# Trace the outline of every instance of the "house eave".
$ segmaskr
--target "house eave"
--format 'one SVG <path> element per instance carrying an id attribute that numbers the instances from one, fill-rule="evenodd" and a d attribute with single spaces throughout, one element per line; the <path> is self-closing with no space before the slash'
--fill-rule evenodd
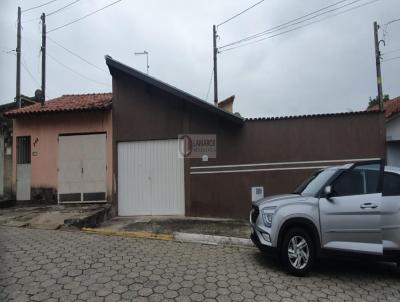
<path id="1" fill-rule="evenodd" d="M 225 111 L 199 98 L 177 88 L 163 82 L 155 78 L 143 73 L 136 70 L 130 67 L 115 60 L 109 56 L 105 56 L 106 62 L 112 75 L 115 75 L 115 71 L 121 72 L 131 76 L 148 84 L 158 88 L 171 94 L 187 102 L 210 112 L 230 121 L 241 125 L 244 123 L 244 119 L 235 115 Z"/>

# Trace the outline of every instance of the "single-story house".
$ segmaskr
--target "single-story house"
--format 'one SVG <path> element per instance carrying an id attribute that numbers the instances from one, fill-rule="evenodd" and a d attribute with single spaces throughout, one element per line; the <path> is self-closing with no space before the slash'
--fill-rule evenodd
<path id="1" fill-rule="evenodd" d="M 245 118 L 233 113 L 234 98 L 230 97 L 216 106 L 146 74 L 142 73 L 107 56 L 106 62 L 112 76 L 113 85 L 112 94 L 70 95 L 47 101 L 44 106 L 36 105 L 8 112 L 8 116 L 14 119 L 14 186 L 18 199 L 43 198 L 53 196 L 53 202 L 111 202 L 115 214 L 122 216 L 139 215 L 179 215 L 205 217 L 247 218 L 252 200 L 267 195 L 290 192 L 314 171 L 326 166 L 385 157 L 385 142 L 384 113 L 376 111 L 369 111 L 282 117 L 276 118 Z"/>
<path id="2" fill-rule="evenodd" d="M 113 79 L 113 178 L 115 182 L 113 201 L 119 215 L 169 215 L 176 214 L 190 216 L 247 218 L 252 199 L 267 195 L 290 192 L 315 170 L 331 165 L 385 157 L 385 134 L 383 113 L 377 111 L 283 117 L 279 118 L 253 118 L 247 119 L 232 113 L 228 106 L 223 110 L 192 95 L 134 69 L 106 56 L 106 62 Z M 177 150 L 181 148 L 182 137 L 200 135 L 200 142 L 215 138 L 215 153 L 210 156 L 179 156 Z"/>
<path id="3" fill-rule="evenodd" d="M 387 164 L 394 166 L 400 166 L 400 97 L 397 97 L 384 102 L 385 120 L 386 127 L 387 159 Z M 368 110 L 377 110 L 379 106 L 374 106 Z"/>
<path id="4" fill-rule="evenodd" d="M 39 201 L 52 203 L 56 202 L 65 203 L 106 202 L 111 200 L 112 188 L 112 119 L 111 114 L 112 96 L 111 92 L 103 94 L 65 95 L 55 99 L 47 101 L 43 104 L 36 104 L 7 112 L 6 116 L 13 119 L 13 191 L 18 201 L 29 200 Z"/>

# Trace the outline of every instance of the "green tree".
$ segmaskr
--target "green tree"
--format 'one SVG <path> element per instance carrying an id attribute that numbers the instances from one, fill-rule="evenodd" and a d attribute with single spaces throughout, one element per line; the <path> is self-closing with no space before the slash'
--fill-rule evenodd
<path id="1" fill-rule="evenodd" d="M 368 108 L 370 108 L 376 105 L 380 105 L 379 104 L 378 96 L 372 99 L 370 96 L 369 100 L 369 103 Z M 390 99 L 389 95 L 387 94 L 386 93 L 383 97 L 383 101 L 384 103 Z"/>

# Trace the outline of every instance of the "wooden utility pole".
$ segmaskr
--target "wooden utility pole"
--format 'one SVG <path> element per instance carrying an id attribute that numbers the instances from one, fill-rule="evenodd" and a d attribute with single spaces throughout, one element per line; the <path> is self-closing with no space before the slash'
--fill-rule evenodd
<path id="1" fill-rule="evenodd" d="M 42 84 L 41 82 L 42 95 L 41 104 L 44 105 L 46 93 L 46 28 L 45 17 L 45 13 L 42 13 L 41 19 L 42 23 L 42 44 L 41 48 L 42 58 Z"/>
<path id="2" fill-rule="evenodd" d="M 213 69 L 214 77 L 213 75 L 214 81 L 214 102 L 215 106 L 218 106 L 218 86 L 217 67 L 217 56 L 218 52 L 217 45 L 217 34 L 216 27 L 217 26 L 213 25 Z"/>
<path id="3" fill-rule="evenodd" d="M 18 11 L 17 32 L 17 43 L 16 54 L 17 58 L 16 75 L 16 101 L 19 109 L 21 106 L 21 95 L 20 91 L 21 81 L 21 7 L 18 7 Z"/>
<path id="4" fill-rule="evenodd" d="M 381 73 L 381 54 L 379 46 L 380 41 L 379 39 L 378 32 L 379 26 L 375 20 L 374 25 L 374 30 L 375 50 L 376 64 L 377 82 L 378 94 L 379 108 L 382 112 L 384 108 L 383 101 L 382 78 Z"/>

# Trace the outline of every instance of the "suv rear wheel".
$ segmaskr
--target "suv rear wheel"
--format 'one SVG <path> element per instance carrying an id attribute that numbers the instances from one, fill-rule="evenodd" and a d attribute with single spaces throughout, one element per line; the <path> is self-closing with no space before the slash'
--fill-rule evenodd
<path id="1" fill-rule="evenodd" d="M 286 233 L 282 243 L 280 255 L 281 256 L 281 260 L 286 269 L 292 274 L 296 276 L 303 276 L 309 272 L 312 267 L 314 261 L 315 253 L 314 244 L 311 237 L 307 231 L 301 228 L 290 228 Z"/>

